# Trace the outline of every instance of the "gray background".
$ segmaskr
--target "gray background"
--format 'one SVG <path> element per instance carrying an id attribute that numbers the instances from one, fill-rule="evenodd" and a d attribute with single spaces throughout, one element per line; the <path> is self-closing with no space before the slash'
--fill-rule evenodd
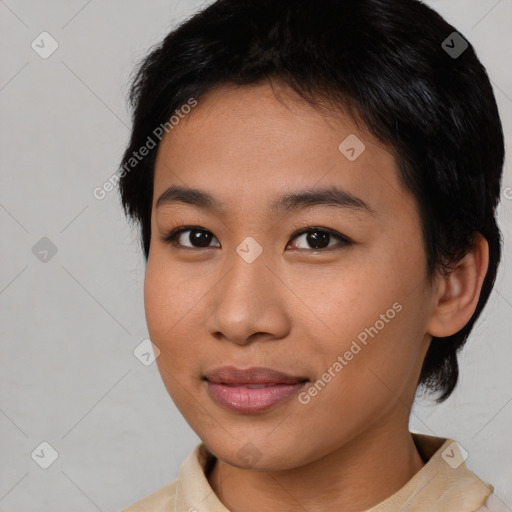
<path id="1" fill-rule="evenodd" d="M 30 1 L 0 0 L 0 30 L 2 61 L 0 84 L 2 179 L 0 210 L 2 245 L 0 288 L 1 333 L 0 444 L 2 462 L 0 472 L 0 511 L 114 511 L 126 506 L 173 480 L 183 459 L 199 441 L 169 399 L 155 365 L 144 366 L 132 352 L 147 337 L 142 298 L 144 262 L 135 231 L 125 222 L 115 189 L 100 202 L 91 193 L 115 172 L 130 131 L 126 98 L 128 78 L 136 62 L 177 23 L 197 10 L 202 3 L 191 1 Z M 499 216 L 505 240 L 505 253 L 494 293 L 461 357 L 462 373 L 457 391 L 446 403 L 437 406 L 425 399 L 416 403 L 411 418 L 412 430 L 456 439 L 469 454 L 467 465 L 483 479 L 496 485 L 496 493 L 512 511 L 512 416 L 511 345 L 512 287 L 511 269 L 512 211 L 512 175 L 508 159 Z M 512 120 L 512 0 L 432 0 L 428 2 L 473 43 L 492 80 L 505 129 L 507 148 L 511 148 Z M 31 42 L 45 30 L 60 44 L 52 55 L 44 60 L 31 47 Z M 35 244 L 48 244 L 47 237 L 58 251 L 43 261 L 32 252 Z M 59 454 L 47 470 L 36 464 L 48 462 L 52 452 L 38 445 L 46 440 Z"/>

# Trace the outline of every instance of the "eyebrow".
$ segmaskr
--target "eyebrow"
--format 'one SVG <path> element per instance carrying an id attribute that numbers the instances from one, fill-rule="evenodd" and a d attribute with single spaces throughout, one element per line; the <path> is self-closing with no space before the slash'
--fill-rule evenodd
<path id="1" fill-rule="evenodd" d="M 282 196 L 270 203 L 270 210 L 276 213 L 292 211 L 317 206 L 329 206 L 366 212 L 374 215 L 375 211 L 365 202 L 346 190 L 335 186 L 312 190 L 302 190 L 289 193 Z M 222 213 L 226 213 L 223 203 L 207 192 L 199 189 L 186 187 L 178 185 L 172 185 L 161 194 L 156 202 L 155 209 L 165 204 L 182 203 Z"/>

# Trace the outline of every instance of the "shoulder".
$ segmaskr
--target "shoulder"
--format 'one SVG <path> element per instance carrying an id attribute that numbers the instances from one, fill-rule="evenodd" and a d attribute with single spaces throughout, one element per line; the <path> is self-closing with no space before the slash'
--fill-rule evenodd
<path id="1" fill-rule="evenodd" d="M 386 512 L 394 510 L 413 510 L 417 512 L 501 512 L 502 509 L 494 509 L 488 499 L 493 491 L 493 486 L 483 481 L 466 466 L 465 462 L 467 455 L 463 448 L 452 439 L 435 437 L 422 434 L 412 433 L 413 439 L 420 455 L 426 464 L 399 490 L 383 502 L 371 509 L 371 512 Z"/>
<path id="2" fill-rule="evenodd" d="M 511 510 L 493 493 L 488 496 L 484 504 L 474 512 L 507 512 Z"/>
<path id="3" fill-rule="evenodd" d="M 167 512 L 174 509 L 176 490 L 178 483 L 178 478 L 172 482 L 164 486 L 142 499 L 134 503 L 127 508 L 124 509 L 120 512 Z"/>
<path id="4" fill-rule="evenodd" d="M 194 510 L 190 503 L 210 503 L 214 510 L 222 510 L 222 506 L 210 486 L 206 477 L 205 472 L 211 465 L 215 458 L 207 449 L 203 443 L 199 443 L 182 463 L 179 469 L 178 478 L 124 509 L 120 512 L 168 512 L 176 509 L 183 510 Z"/>

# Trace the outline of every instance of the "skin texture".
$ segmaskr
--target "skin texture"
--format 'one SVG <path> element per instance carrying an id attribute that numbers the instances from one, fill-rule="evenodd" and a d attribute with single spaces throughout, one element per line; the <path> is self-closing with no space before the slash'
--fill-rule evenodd
<path id="1" fill-rule="evenodd" d="M 474 311 L 488 262 L 487 242 L 482 238 L 449 276 L 437 276 L 432 288 L 426 285 L 426 258 L 415 199 L 400 186 L 394 157 L 389 150 L 344 115 L 326 117 L 283 86 L 264 84 L 239 88 L 224 86 L 200 98 L 198 105 L 164 137 L 157 156 L 151 224 L 152 236 L 145 281 L 145 310 L 150 337 L 161 352 L 157 362 L 165 386 L 183 416 L 211 452 L 219 459 L 207 478 L 221 501 L 232 512 L 318 510 L 358 511 L 372 507 L 400 489 L 423 465 L 407 427 L 420 370 L 431 336 L 449 336 L 464 326 Z M 360 332 L 373 325 L 397 302 L 402 309 L 305 405 L 296 396 L 267 411 L 248 415 L 222 408 L 210 398 L 203 373 L 219 366 L 264 366 L 316 381 L 347 351 Z M 269 210 L 269 201 L 289 192 L 333 185 L 341 186 L 371 206 L 373 214 L 358 209 L 321 206 L 277 214 Z M 223 213 L 181 203 L 155 205 L 158 198 L 171 184 L 200 188 L 224 203 Z M 311 226 L 333 229 L 354 242 L 347 246 L 335 237 L 328 238 L 329 249 L 314 249 L 303 234 L 292 239 L 293 232 Z M 188 232 L 178 235 L 174 245 L 162 242 L 160 238 L 179 225 L 196 225 L 213 235 L 209 247 L 193 247 Z M 351 162 L 337 147 L 351 133 L 365 143 L 363 154 Z M 264 250 L 251 264 L 242 259 L 235 249 L 250 235 Z M 251 463 L 239 455 L 243 449 L 256 453 Z"/>

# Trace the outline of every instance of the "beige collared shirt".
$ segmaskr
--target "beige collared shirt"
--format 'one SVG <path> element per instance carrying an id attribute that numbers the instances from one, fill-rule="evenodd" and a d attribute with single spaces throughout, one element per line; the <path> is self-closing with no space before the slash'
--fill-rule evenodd
<path id="1" fill-rule="evenodd" d="M 493 486 L 485 483 L 466 467 L 463 453 L 457 444 L 452 440 L 412 433 L 414 441 L 423 460 L 427 461 L 423 468 L 404 486 L 387 499 L 366 512 L 504 512 L 508 509 L 493 493 Z M 213 491 L 205 475 L 205 470 L 211 467 L 215 458 L 206 448 L 203 443 L 199 443 L 180 466 L 178 478 L 160 489 L 123 510 L 122 512 L 229 512 Z"/>

